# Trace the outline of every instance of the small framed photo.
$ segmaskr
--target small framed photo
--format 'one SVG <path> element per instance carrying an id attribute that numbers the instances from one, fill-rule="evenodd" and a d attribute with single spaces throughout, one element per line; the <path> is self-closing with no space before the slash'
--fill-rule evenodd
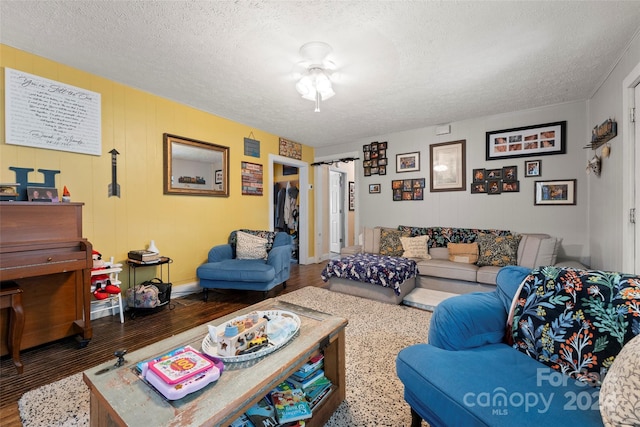
<path id="1" fill-rule="evenodd" d="M 533 160 L 531 161 L 525 161 L 525 167 L 524 165 L 525 171 L 525 177 L 537 177 L 541 176 L 541 160 Z"/>
<path id="2" fill-rule="evenodd" d="M 476 183 L 483 183 L 486 179 L 486 171 L 483 167 L 478 169 L 473 169 L 473 182 Z"/>
<path id="3" fill-rule="evenodd" d="M 534 205 L 576 205 L 576 179 L 569 179 L 567 180 L 559 180 L 535 181 L 534 194 Z"/>
<path id="4" fill-rule="evenodd" d="M 378 170 L 378 174 L 381 175 L 386 175 L 387 171 L 387 167 L 386 165 L 384 166 L 379 166 Z"/>
<path id="5" fill-rule="evenodd" d="M 369 187 L 369 193 L 372 194 L 376 194 L 381 192 L 381 184 L 370 184 Z"/>
<path id="6" fill-rule="evenodd" d="M 425 188 L 425 178 L 421 178 L 417 179 L 413 179 L 412 182 L 412 186 L 414 189 L 419 188 Z"/>
<path id="7" fill-rule="evenodd" d="M 494 179 L 502 179 L 502 169 L 487 169 L 485 175 L 485 179 L 489 180 Z"/>
<path id="8" fill-rule="evenodd" d="M 501 191 L 504 193 L 509 192 L 519 192 L 519 181 L 504 181 L 503 179 L 502 183 L 502 187 Z"/>
<path id="9" fill-rule="evenodd" d="M 501 182 L 503 182 L 499 179 L 491 179 L 487 181 L 487 194 L 500 194 L 502 191 L 502 187 Z"/>
<path id="10" fill-rule="evenodd" d="M 420 152 L 414 152 L 410 153 L 396 154 L 396 173 L 420 171 Z"/>
<path id="11" fill-rule="evenodd" d="M 424 188 L 422 187 L 418 188 L 414 188 L 413 191 L 413 196 L 412 200 L 423 200 L 424 198 Z"/>
<path id="12" fill-rule="evenodd" d="M 481 182 L 475 182 L 471 184 L 471 193 L 474 194 L 486 194 L 487 192 L 487 185 L 485 181 Z"/>
<path id="13" fill-rule="evenodd" d="M 59 202 L 58 192 L 56 188 L 44 187 L 27 187 L 27 195 L 29 201 L 40 202 L 52 202 L 56 203 Z"/>
<path id="14" fill-rule="evenodd" d="M 502 179 L 505 181 L 516 181 L 517 179 L 517 166 L 507 166 L 502 168 Z"/>

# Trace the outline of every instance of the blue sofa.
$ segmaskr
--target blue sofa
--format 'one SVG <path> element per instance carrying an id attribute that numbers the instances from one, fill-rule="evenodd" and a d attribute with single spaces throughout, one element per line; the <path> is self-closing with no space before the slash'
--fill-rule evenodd
<path id="1" fill-rule="evenodd" d="M 397 374 L 404 386 L 404 397 L 412 410 L 412 426 L 420 426 L 422 418 L 432 426 L 511 426 L 516 425 L 603 426 L 598 404 L 600 381 L 622 346 L 640 332 L 640 319 L 632 314 L 640 302 L 640 277 L 567 268 L 543 267 L 532 271 L 524 267 L 508 266 L 498 272 L 496 291 L 465 294 L 445 300 L 434 310 L 429 329 L 428 344 L 416 344 L 401 350 L 396 359 Z M 574 370 L 567 368 L 567 362 L 583 361 L 594 357 Z M 584 346 L 575 359 L 571 353 L 575 341 Z M 514 302 L 512 326 L 506 326 L 516 291 L 519 297 Z M 510 334 L 513 345 L 506 343 Z"/>
<path id="2" fill-rule="evenodd" d="M 286 287 L 286 281 L 290 276 L 292 245 L 292 238 L 287 233 L 281 232 L 246 230 L 237 230 L 259 236 L 267 239 L 267 259 L 236 259 L 236 230 L 231 233 L 227 244 L 217 245 L 211 248 L 208 254 L 207 262 L 198 267 L 196 272 L 203 290 L 205 301 L 208 301 L 208 289 L 229 289 L 259 291 L 266 293 L 281 283 Z"/>

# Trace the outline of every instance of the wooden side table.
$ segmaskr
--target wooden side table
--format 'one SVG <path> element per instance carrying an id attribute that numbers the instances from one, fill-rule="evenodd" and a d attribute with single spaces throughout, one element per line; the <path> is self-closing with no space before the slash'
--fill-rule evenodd
<path id="1" fill-rule="evenodd" d="M 20 351 L 22 334 L 24 327 L 24 313 L 22 303 L 22 290 L 15 284 L 10 286 L 4 286 L 0 288 L 0 309 L 6 308 L 10 308 L 11 312 L 9 320 L 9 329 L 7 341 L 7 345 L 9 352 L 12 356 L 13 361 L 18 373 L 23 374 L 23 365 L 20 359 Z"/>

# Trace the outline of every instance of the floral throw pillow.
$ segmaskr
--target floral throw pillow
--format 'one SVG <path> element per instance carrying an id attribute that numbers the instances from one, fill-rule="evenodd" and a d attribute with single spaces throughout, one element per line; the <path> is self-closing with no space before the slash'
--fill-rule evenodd
<path id="1" fill-rule="evenodd" d="M 544 364 L 565 374 L 594 386 L 599 386 L 603 377 L 624 345 L 640 333 L 640 276 L 635 276 L 595 270 L 582 270 L 549 266 L 532 271 L 523 283 L 514 307 L 512 331 L 513 347 Z"/>
<path id="2" fill-rule="evenodd" d="M 380 230 L 380 247 L 379 254 L 389 256 L 395 256 L 399 257 L 403 255 L 404 251 L 400 238 L 408 235 L 398 230 L 384 228 Z"/>
<path id="3" fill-rule="evenodd" d="M 488 234 L 482 234 L 478 236 L 477 241 L 479 248 L 479 256 L 476 264 L 479 266 L 492 266 L 503 267 L 509 265 L 517 265 L 517 257 L 518 245 L 520 240 L 520 236 L 509 235 L 505 236 L 499 236 Z"/>

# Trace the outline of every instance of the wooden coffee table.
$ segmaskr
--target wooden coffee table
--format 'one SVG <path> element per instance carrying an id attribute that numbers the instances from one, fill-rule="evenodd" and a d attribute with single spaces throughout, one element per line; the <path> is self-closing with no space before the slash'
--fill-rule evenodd
<path id="1" fill-rule="evenodd" d="M 126 363 L 120 367 L 114 367 L 115 360 L 84 371 L 83 378 L 90 389 L 90 426 L 124 426 L 227 426 L 315 355 L 323 351 L 325 358 L 325 374 L 332 382 L 335 388 L 325 401 L 314 409 L 313 419 L 307 420 L 307 426 L 323 426 L 345 397 L 345 328 L 348 320 L 274 299 L 269 299 L 211 322 L 217 326 L 235 317 L 253 311 L 284 310 L 296 313 L 301 321 L 299 334 L 285 346 L 253 363 L 227 364 L 219 380 L 201 390 L 176 401 L 169 401 L 141 380 L 133 369 L 136 363 L 152 358 L 184 345 L 190 345 L 199 350 L 208 331 L 205 324 L 125 355 Z M 99 373 L 109 367 L 107 372 Z"/>

